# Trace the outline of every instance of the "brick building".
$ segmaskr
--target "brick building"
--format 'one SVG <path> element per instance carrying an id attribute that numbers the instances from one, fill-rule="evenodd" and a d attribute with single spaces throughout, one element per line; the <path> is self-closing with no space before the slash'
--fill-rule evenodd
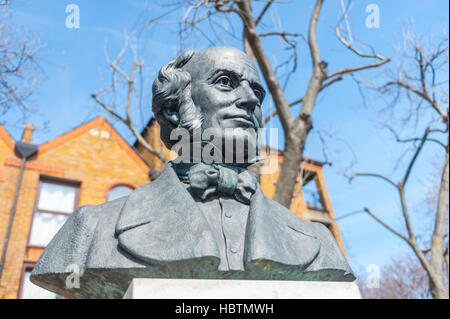
<path id="1" fill-rule="evenodd" d="M 103 117 L 98 117 L 46 143 L 35 147 L 35 151 L 24 163 L 23 169 L 20 146 L 27 146 L 32 140 L 33 126 L 26 125 L 20 142 L 15 142 L 5 129 L 0 125 L 0 257 L 0 298 L 25 298 L 40 297 L 53 298 L 58 297 L 28 282 L 29 275 L 45 246 L 71 213 L 79 206 L 91 204 L 95 205 L 127 194 L 135 188 L 150 182 L 162 168 L 161 162 L 137 143 L 133 146 L 128 145 L 125 141 Z M 323 163 L 309 160 L 301 163 L 301 179 L 296 188 L 291 209 L 299 217 L 307 220 L 321 222 L 328 226 L 344 251 L 343 245 L 326 187 L 322 169 Z M 151 119 L 142 133 L 147 142 L 167 157 L 171 156 L 170 152 L 161 145 L 159 138 L 159 126 Z M 278 175 L 276 169 L 274 174 L 261 175 L 260 181 L 264 193 L 269 197 L 273 196 L 275 183 Z M 268 149 L 267 156 L 282 161 L 281 152 Z M 19 192 L 16 191 L 19 179 L 21 181 Z M 17 206 L 12 211 L 15 201 Z M 270 165 L 270 160 L 264 165 Z"/>
<path id="2" fill-rule="evenodd" d="M 103 117 L 98 117 L 38 147 L 37 153 L 26 162 L 14 217 L 12 221 L 9 239 L 0 280 L 0 298 L 19 298 L 41 293 L 27 280 L 30 272 L 48 242 L 70 213 L 79 206 L 90 204 L 98 204 L 127 193 L 134 188 L 149 182 L 149 168 L 138 155 Z M 0 246 L 3 252 L 5 239 L 9 224 L 10 216 L 21 164 L 21 160 L 14 152 L 14 141 L 4 129 L 0 127 Z M 27 126 L 24 131 L 22 141 L 31 142 L 32 126 Z"/>

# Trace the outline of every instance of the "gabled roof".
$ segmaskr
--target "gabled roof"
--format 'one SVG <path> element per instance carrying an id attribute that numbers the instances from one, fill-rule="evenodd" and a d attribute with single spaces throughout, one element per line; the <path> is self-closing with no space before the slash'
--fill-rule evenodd
<path id="1" fill-rule="evenodd" d="M 140 134 L 144 137 L 147 132 L 153 125 L 153 124 L 157 123 L 155 118 L 152 116 L 147 123 L 143 129 Z M 140 144 L 138 140 L 137 139 L 133 145 L 135 147 L 136 147 Z"/>
<path id="2" fill-rule="evenodd" d="M 78 136 L 95 127 L 102 125 L 110 132 L 112 137 L 117 141 L 120 146 L 138 165 L 148 176 L 150 168 L 147 165 L 133 149 L 128 144 L 113 127 L 104 117 L 98 115 L 98 117 L 86 123 L 82 124 L 67 132 L 39 146 L 38 153 L 39 155 L 55 147 L 60 145 L 73 138 Z"/>
<path id="3" fill-rule="evenodd" d="M 0 139 L 1 139 L 12 149 L 14 149 L 14 145 L 15 143 L 13 139 L 10 135 L 2 125 L 0 125 Z"/>

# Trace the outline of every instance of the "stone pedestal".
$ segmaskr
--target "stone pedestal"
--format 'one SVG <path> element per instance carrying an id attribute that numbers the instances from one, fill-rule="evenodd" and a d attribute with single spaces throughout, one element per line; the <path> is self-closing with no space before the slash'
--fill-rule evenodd
<path id="1" fill-rule="evenodd" d="M 294 281 L 232 280 L 188 279 L 139 279 L 137 278 L 133 280 L 123 298 L 126 299 L 362 299 L 357 285 L 353 282 L 328 282 Z"/>

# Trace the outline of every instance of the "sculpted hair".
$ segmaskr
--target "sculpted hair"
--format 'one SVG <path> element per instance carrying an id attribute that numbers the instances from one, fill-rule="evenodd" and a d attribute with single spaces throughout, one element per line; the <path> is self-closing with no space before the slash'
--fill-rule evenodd
<path id="1" fill-rule="evenodd" d="M 195 129 L 200 128 L 202 121 L 201 114 L 194 105 L 191 95 L 191 78 L 190 73 L 181 69 L 192 57 L 196 53 L 192 49 L 181 54 L 169 62 L 160 69 L 158 76 L 155 80 L 152 87 L 152 110 L 158 123 L 160 124 L 161 130 L 161 139 L 169 149 L 178 141 L 170 141 L 170 135 L 171 131 L 176 128 L 185 128 L 191 132 Z M 174 116 L 178 118 L 178 123 L 176 124 L 168 118 L 168 114 L 175 114 Z"/>

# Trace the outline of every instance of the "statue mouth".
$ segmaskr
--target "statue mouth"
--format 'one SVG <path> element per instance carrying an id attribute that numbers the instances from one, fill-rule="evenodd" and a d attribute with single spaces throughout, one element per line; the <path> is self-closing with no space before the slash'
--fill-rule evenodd
<path id="1" fill-rule="evenodd" d="M 224 120 L 231 120 L 234 122 L 235 122 L 241 126 L 250 127 L 256 128 L 254 121 L 250 116 L 246 115 L 229 115 L 224 117 Z"/>

